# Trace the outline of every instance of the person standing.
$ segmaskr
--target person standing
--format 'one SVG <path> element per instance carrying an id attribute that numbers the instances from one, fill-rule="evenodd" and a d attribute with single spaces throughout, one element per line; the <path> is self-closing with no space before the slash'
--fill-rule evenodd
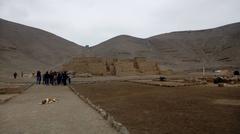
<path id="1" fill-rule="evenodd" d="M 53 85 L 54 79 L 54 75 L 52 71 L 50 71 L 49 76 L 50 84 Z"/>
<path id="2" fill-rule="evenodd" d="M 24 75 L 22 71 L 21 73 L 21 77 L 23 78 L 23 74 Z"/>
<path id="3" fill-rule="evenodd" d="M 41 84 L 41 72 L 39 71 L 37 71 L 37 77 L 36 75 L 37 79 L 37 84 Z"/>
<path id="4" fill-rule="evenodd" d="M 17 72 L 16 71 L 13 75 L 15 80 L 17 77 Z"/>
<path id="5" fill-rule="evenodd" d="M 67 71 L 63 72 L 62 77 L 62 82 L 64 86 L 67 85 L 67 72 L 65 72 Z"/>
<path id="6" fill-rule="evenodd" d="M 67 78 L 69 86 L 71 83 L 71 78 L 69 74 L 67 74 Z"/>
<path id="7" fill-rule="evenodd" d="M 62 80 L 62 76 L 61 72 L 58 72 L 57 77 L 57 84 L 60 85 Z"/>
<path id="8" fill-rule="evenodd" d="M 49 76 L 50 76 L 48 72 L 48 70 L 45 74 L 45 84 L 48 85 L 49 85 Z"/>
<path id="9" fill-rule="evenodd" d="M 43 80 L 42 84 L 44 84 L 45 86 L 46 82 L 46 74 L 44 72 L 43 76 Z"/>
<path id="10" fill-rule="evenodd" d="M 57 73 L 58 72 L 54 71 L 53 76 L 54 76 L 53 80 L 53 84 L 56 85 L 57 85 Z"/>

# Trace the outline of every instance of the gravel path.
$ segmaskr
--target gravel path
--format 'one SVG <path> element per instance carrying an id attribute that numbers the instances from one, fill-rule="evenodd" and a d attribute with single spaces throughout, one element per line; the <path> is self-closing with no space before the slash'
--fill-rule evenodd
<path id="1" fill-rule="evenodd" d="M 0 133 L 3 134 L 116 134 L 118 133 L 107 124 L 107 123 L 100 115 L 81 100 L 71 91 L 67 87 L 61 86 L 54 86 L 34 85 L 24 93 L 4 104 L 0 105 Z M 60 100 L 59 101 L 51 104 L 44 105 L 40 105 L 41 100 L 47 97 L 54 97 Z"/>

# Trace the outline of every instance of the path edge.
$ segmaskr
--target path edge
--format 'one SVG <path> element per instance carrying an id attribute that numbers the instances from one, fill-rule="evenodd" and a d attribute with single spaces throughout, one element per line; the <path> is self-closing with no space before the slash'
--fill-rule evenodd
<path id="1" fill-rule="evenodd" d="M 34 85 L 34 82 L 28 85 L 23 87 L 23 90 L 24 91 L 20 92 L 20 94 L 14 95 L 2 101 L 0 101 L 0 104 L 4 104 L 16 97 L 21 94 L 25 92 L 27 90 Z"/>
<path id="2" fill-rule="evenodd" d="M 104 119 L 109 123 L 111 127 L 115 129 L 115 130 L 121 134 L 130 134 L 130 133 L 126 127 L 121 123 L 115 120 L 114 117 L 107 112 L 99 106 L 97 106 L 94 104 L 87 98 L 82 95 L 81 95 L 76 91 L 74 87 L 70 86 L 68 86 L 71 91 L 75 93 L 73 94 L 75 94 L 83 101 L 92 108 L 100 114 L 103 118 Z"/>

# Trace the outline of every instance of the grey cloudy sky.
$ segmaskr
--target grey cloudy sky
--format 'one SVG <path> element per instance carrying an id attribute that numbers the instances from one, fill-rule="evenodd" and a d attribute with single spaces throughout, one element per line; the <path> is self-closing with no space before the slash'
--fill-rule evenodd
<path id="1" fill-rule="evenodd" d="M 236 22 L 240 22 L 240 0 L 0 0 L 0 17 L 4 19 L 35 27 L 46 30 L 67 39 L 82 45 L 95 45 L 101 42 L 118 35 L 126 34 L 138 37 L 145 38 L 155 35 L 168 32 L 184 30 L 193 30 L 210 28 Z"/>

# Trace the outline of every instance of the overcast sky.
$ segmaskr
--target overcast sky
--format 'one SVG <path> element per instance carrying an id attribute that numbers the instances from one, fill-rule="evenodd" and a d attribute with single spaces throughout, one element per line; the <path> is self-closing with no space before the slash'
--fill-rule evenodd
<path id="1" fill-rule="evenodd" d="M 108 39 L 118 35 L 125 34 L 143 38 L 146 38 L 155 35 L 168 32 L 184 30 L 193 30 L 211 28 L 235 22 L 240 22 L 240 0 L 0 0 L 0 17 L 4 19 L 35 27 L 51 32 L 69 40 L 77 43 L 81 45 L 95 45 Z"/>

